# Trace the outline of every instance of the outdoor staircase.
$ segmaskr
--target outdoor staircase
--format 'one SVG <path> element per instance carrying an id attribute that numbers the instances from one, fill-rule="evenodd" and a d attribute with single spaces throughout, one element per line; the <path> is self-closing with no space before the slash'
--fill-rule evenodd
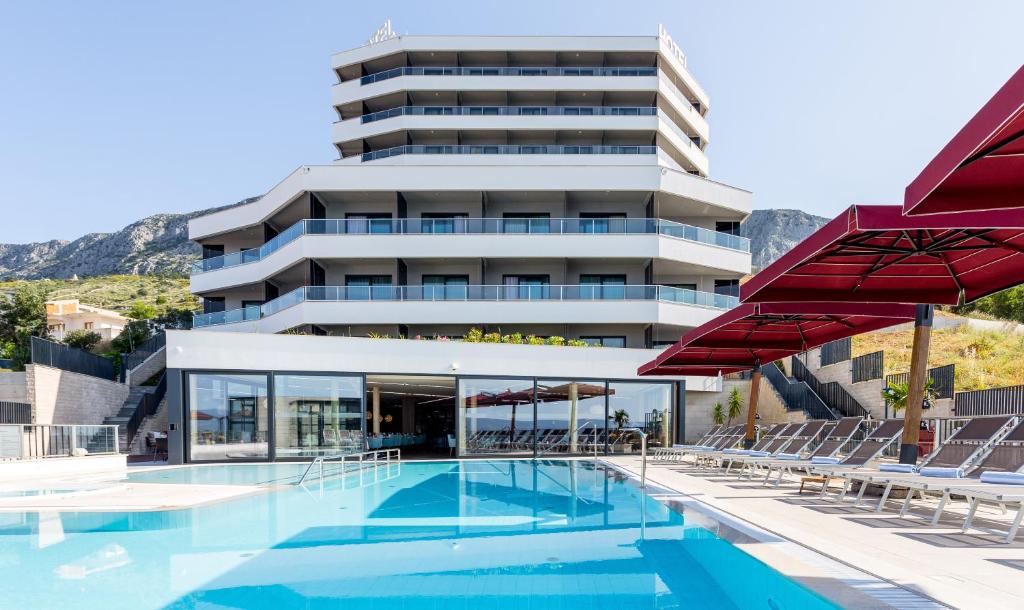
<path id="1" fill-rule="evenodd" d="M 156 389 L 154 386 L 138 386 L 130 388 L 128 396 L 119 410 L 115 415 L 104 418 L 103 425 L 118 425 L 118 442 L 121 453 L 129 453 L 130 448 L 129 443 L 132 439 L 127 439 L 128 427 L 128 422 L 130 421 L 143 398 L 144 394 L 153 394 Z"/>
<path id="2" fill-rule="evenodd" d="M 822 383 L 798 357 L 791 358 L 794 379 L 806 384 L 809 388 L 828 408 L 832 412 L 839 417 L 869 417 L 869 411 L 858 402 L 840 383 L 833 381 Z"/>
<path id="3" fill-rule="evenodd" d="M 781 369 L 773 362 L 761 367 L 763 378 L 767 380 L 789 410 L 803 410 L 809 419 L 839 420 L 840 415 L 833 409 L 814 391 L 810 385 L 802 380 L 789 378 Z"/>

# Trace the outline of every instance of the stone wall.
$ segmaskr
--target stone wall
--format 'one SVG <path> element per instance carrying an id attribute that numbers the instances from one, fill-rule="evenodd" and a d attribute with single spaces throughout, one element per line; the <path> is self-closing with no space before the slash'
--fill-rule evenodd
<path id="1" fill-rule="evenodd" d="M 33 422 L 39 424 L 101 424 L 104 418 L 116 414 L 128 396 L 129 388 L 124 384 L 41 365 L 31 364 L 26 366 L 26 381 L 27 395 L 32 406 Z"/>
<path id="2" fill-rule="evenodd" d="M 737 388 L 741 394 L 743 405 L 740 416 L 733 419 L 732 424 L 742 423 L 746 421 L 749 404 L 750 380 L 724 378 L 722 392 L 687 392 L 686 397 L 685 422 L 685 442 L 692 442 L 698 440 L 714 425 L 713 414 L 714 405 L 720 402 L 727 413 L 727 402 L 733 388 Z M 770 424 L 807 421 L 804 411 L 791 411 L 786 408 L 781 398 L 768 381 L 762 377 L 759 395 L 758 411 L 761 417 L 757 424 L 763 426 Z"/>
<path id="3" fill-rule="evenodd" d="M 870 413 L 873 418 L 879 419 L 884 418 L 885 408 L 881 393 L 884 383 L 882 379 L 877 379 L 853 383 L 852 378 L 852 360 L 844 361 L 822 367 L 820 363 L 820 349 L 815 349 L 808 352 L 806 359 L 800 358 L 821 383 L 837 382 Z M 791 369 L 792 364 L 787 362 L 787 366 Z"/>
<path id="4" fill-rule="evenodd" d="M 133 370 L 126 373 L 126 383 L 131 386 L 136 386 L 140 385 L 164 369 L 166 365 L 166 348 L 161 348 Z"/>
<path id="5" fill-rule="evenodd" d="M 5 372 L 0 374 L 0 401 L 25 403 L 29 402 L 27 393 L 26 376 L 26 372 Z"/>

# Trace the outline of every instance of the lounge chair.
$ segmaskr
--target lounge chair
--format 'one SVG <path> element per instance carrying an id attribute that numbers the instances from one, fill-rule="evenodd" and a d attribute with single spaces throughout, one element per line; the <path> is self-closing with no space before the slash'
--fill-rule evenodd
<path id="1" fill-rule="evenodd" d="M 843 474 L 863 468 L 877 458 L 887 448 L 899 438 L 904 428 L 904 419 L 884 420 L 852 451 L 840 462 L 833 464 L 817 464 L 810 467 L 810 471 L 823 477 L 823 482 L 820 497 L 825 498 L 831 478 L 841 477 Z M 845 496 L 851 482 L 847 478 L 840 498 Z"/>
<path id="2" fill-rule="evenodd" d="M 716 456 L 720 455 L 724 450 L 734 448 L 743 440 L 745 427 L 744 425 L 737 425 L 729 428 L 716 440 L 707 447 L 697 447 L 681 451 L 681 455 L 691 455 L 695 457 L 694 465 L 704 465 Z"/>
<path id="3" fill-rule="evenodd" d="M 799 460 L 768 458 L 752 462 L 753 467 L 766 470 L 763 484 L 767 485 L 774 471 L 779 470 L 775 485 L 778 486 L 786 473 L 792 474 L 794 470 L 800 470 L 807 471 L 811 466 L 828 463 L 840 463 L 840 459 L 835 457 L 839 452 L 850 440 L 859 428 L 863 417 L 847 417 L 841 419 L 832 429 L 825 433 L 825 440 L 821 443 L 803 459 Z"/>
<path id="4" fill-rule="evenodd" d="M 978 486 L 953 488 L 950 492 L 964 495 L 967 499 L 970 507 L 961 530 L 965 533 L 973 528 L 973 523 L 979 504 L 994 504 L 1004 508 L 1016 508 L 1016 512 L 1003 542 L 1012 543 L 1024 519 L 1024 473 L 1016 472 L 989 472 L 982 474 L 980 479 L 982 484 Z M 997 533 L 983 528 L 974 528 L 981 531 Z"/>
<path id="5" fill-rule="evenodd" d="M 736 457 L 749 455 L 755 453 L 759 455 L 763 455 L 767 447 L 777 440 L 782 432 L 789 428 L 789 424 L 783 423 L 774 425 L 765 432 L 750 449 L 726 449 L 720 452 L 714 457 L 719 460 L 719 465 L 724 466 Z"/>
<path id="6" fill-rule="evenodd" d="M 670 447 L 657 447 L 652 453 L 652 459 L 664 459 L 671 456 L 674 451 L 701 446 L 705 446 L 714 439 L 718 437 L 721 432 L 726 426 L 719 424 L 714 426 L 699 439 L 696 443 L 690 444 L 675 444 Z"/>
<path id="7" fill-rule="evenodd" d="M 774 452 L 769 455 L 750 454 L 737 461 L 743 465 L 738 476 L 743 477 L 745 473 L 752 478 L 755 468 L 754 464 L 759 460 L 767 458 L 798 460 L 802 454 L 830 423 L 826 420 L 811 420 L 806 423 Z"/>
<path id="8" fill-rule="evenodd" d="M 680 447 L 673 447 L 670 451 L 666 452 L 667 456 L 680 461 L 684 456 L 703 452 L 704 453 L 719 450 L 719 446 L 727 442 L 729 438 L 734 436 L 740 426 L 733 426 L 731 427 L 722 429 L 715 435 L 710 438 L 705 444 Z"/>
<path id="9" fill-rule="evenodd" d="M 936 450 L 929 454 L 919 467 L 913 468 L 911 472 L 899 472 L 897 465 L 884 465 L 878 470 L 846 473 L 845 477 L 861 483 L 861 488 L 856 498 L 855 505 L 861 502 L 865 491 L 870 484 L 886 485 L 875 511 L 879 512 L 883 509 L 893 487 L 908 487 L 908 492 L 900 514 L 904 517 L 915 494 L 919 494 L 923 498 L 926 491 L 943 489 L 951 483 L 964 482 L 964 472 L 971 469 L 978 470 L 975 465 L 994 443 L 1012 431 L 1014 417 L 1010 416 L 973 418 L 956 431 Z M 945 493 L 940 507 L 933 518 L 936 523 L 948 498 Z"/>
<path id="10" fill-rule="evenodd" d="M 777 452 L 805 425 L 800 423 L 787 424 L 769 439 L 767 443 L 757 443 L 761 447 L 756 453 L 752 453 L 753 449 L 748 450 L 727 448 L 722 449 L 715 453 L 704 456 L 709 460 L 714 460 L 719 465 L 725 466 L 727 462 L 730 468 L 733 461 L 738 461 L 748 455 L 767 456 Z"/>

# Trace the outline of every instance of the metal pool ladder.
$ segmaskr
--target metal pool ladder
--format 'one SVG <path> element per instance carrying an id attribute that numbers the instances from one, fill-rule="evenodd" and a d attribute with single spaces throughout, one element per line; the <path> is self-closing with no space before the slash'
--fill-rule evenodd
<path id="1" fill-rule="evenodd" d="M 323 479 L 323 464 L 328 461 L 342 463 L 342 472 L 344 472 L 346 462 L 356 462 L 358 469 L 362 468 L 365 462 L 371 461 L 375 464 L 383 462 L 389 465 L 393 461 L 401 463 L 401 452 L 399 448 L 389 448 L 387 449 L 375 450 L 356 453 L 339 454 L 326 456 L 319 456 L 312 460 L 295 485 L 302 485 L 315 467 L 319 466 L 318 478 Z"/>
<path id="2" fill-rule="evenodd" d="M 641 489 L 646 489 L 646 483 L 647 441 L 648 434 L 640 428 L 630 427 L 632 428 L 622 428 L 621 431 L 626 432 L 632 431 L 638 433 L 641 437 Z"/>

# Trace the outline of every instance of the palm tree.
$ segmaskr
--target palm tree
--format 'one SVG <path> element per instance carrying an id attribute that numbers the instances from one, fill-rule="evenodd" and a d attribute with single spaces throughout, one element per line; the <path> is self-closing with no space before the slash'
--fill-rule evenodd
<path id="1" fill-rule="evenodd" d="M 617 431 L 621 432 L 621 430 L 625 425 L 629 423 L 630 417 L 627 411 L 623 409 L 619 409 L 614 412 L 612 417 L 616 425 Z"/>
<path id="2" fill-rule="evenodd" d="M 898 382 L 896 383 L 890 383 L 887 387 L 883 388 L 882 393 L 883 400 L 887 402 L 892 409 L 895 416 L 898 412 L 906 408 L 909 395 L 909 382 Z M 929 400 L 935 399 L 936 393 L 933 389 L 934 379 L 930 377 L 926 379 L 924 391 L 924 399 Z"/>
<path id="3" fill-rule="evenodd" d="M 731 424 L 732 419 L 740 416 L 743 402 L 739 389 L 734 387 L 731 392 L 728 399 L 728 422 Z"/>
<path id="4" fill-rule="evenodd" d="M 713 420 L 716 425 L 720 425 L 725 424 L 726 418 L 723 405 L 719 402 L 714 405 L 712 414 Z"/>

